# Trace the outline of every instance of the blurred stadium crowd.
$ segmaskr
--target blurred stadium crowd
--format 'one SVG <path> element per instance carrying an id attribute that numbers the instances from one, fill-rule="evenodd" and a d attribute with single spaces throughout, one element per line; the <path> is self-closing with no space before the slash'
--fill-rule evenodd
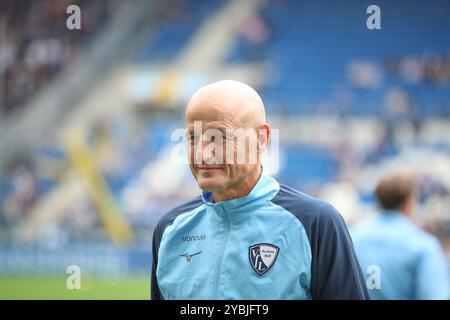
<path id="1" fill-rule="evenodd" d="M 437 0 L 431 5 L 420 0 L 378 1 L 382 10 L 382 30 L 369 31 L 366 27 L 368 1 L 351 0 L 347 1 L 280 0 L 238 1 L 177 0 L 173 1 L 135 1 L 136 9 L 151 12 L 157 3 L 168 9 L 144 28 L 138 45 L 130 55 L 109 67 L 108 72 L 67 110 L 61 110 L 64 116 L 49 135 L 24 147 L 17 142 L 17 151 L 2 155 L 0 190 L 0 273 L 18 270 L 29 272 L 34 268 L 52 270 L 34 254 L 38 248 L 41 255 L 73 250 L 94 256 L 101 248 L 111 253 L 108 265 L 91 266 L 101 272 L 115 264 L 117 272 L 148 272 L 152 230 L 160 216 L 170 208 L 199 192 L 187 166 L 173 160 L 172 130 L 183 127 L 184 106 L 189 96 L 201 85 L 218 79 L 233 78 L 253 84 L 262 95 L 272 127 L 280 129 L 280 156 L 278 165 L 268 165 L 266 169 L 282 183 L 323 198 L 335 205 L 350 225 L 373 215 L 378 209 L 372 190 L 383 175 L 401 168 L 415 173 L 420 185 L 420 204 L 416 214 L 416 222 L 438 236 L 450 257 L 450 45 L 450 2 Z M 66 8 L 70 1 L 2 1 L 0 5 L 0 89 L 1 125 L 21 120 L 32 107 L 37 92 L 58 82 L 62 72 L 77 55 L 89 60 L 89 47 L 101 45 L 109 31 L 104 27 L 118 19 L 113 13 L 128 4 L 112 1 L 77 1 L 82 13 L 82 31 L 70 31 L 65 28 Z M 71 259 L 51 260 L 55 267 Z M 31 127 L 20 135 L 34 135 Z M 14 146 L 16 141 L 5 141 Z"/>
<path id="2" fill-rule="evenodd" d="M 40 2 L 25 0 L 14 1 L 6 0 L 0 2 L 0 31 L 2 39 L 2 45 L 0 49 L 0 72 L 2 83 L 0 97 L 2 97 L 2 113 L 6 116 L 16 108 L 24 105 L 40 88 L 49 84 L 55 74 L 70 63 L 79 52 L 84 44 L 95 36 L 98 29 L 108 20 L 113 9 L 113 1 L 78 1 L 76 5 L 83 6 L 83 23 L 80 32 L 73 33 L 67 32 L 66 21 L 67 17 L 66 10 L 72 1 L 46 1 Z"/>

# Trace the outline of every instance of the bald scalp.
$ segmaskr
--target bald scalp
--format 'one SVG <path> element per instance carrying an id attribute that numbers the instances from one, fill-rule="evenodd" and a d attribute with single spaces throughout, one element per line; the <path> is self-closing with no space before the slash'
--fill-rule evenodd
<path id="1" fill-rule="evenodd" d="M 234 121 L 236 126 L 243 127 L 251 127 L 255 128 L 265 123 L 265 111 L 263 101 L 257 92 L 250 86 L 242 82 L 231 80 L 223 80 L 206 85 L 199 89 L 191 98 L 186 108 L 186 121 L 191 116 L 197 114 L 208 114 L 213 118 L 222 114 L 227 114 Z"/>

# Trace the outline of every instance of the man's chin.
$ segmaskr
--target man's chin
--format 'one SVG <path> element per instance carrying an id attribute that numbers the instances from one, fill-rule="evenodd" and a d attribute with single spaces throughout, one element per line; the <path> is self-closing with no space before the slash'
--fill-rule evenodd
<path id="1" fill-rule="evenodd" d="M 198 177 L 197 181 L 199 188 L 205 191 L 212 192 L 217 192 L 221 190 L 222 183 L 218 177 L 207 177 L 209 178 L 202 177 Z"/>

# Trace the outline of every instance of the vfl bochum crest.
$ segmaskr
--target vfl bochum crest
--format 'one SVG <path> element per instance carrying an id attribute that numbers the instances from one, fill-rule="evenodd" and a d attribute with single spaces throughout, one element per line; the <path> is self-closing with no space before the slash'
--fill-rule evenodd
<path id="1" fill-rule="evenodd" d="M 265 243 L 259 243 L 249 247 L 249 260 L 251 265 L 255 271 L 258 275 L 262 275 L 268 271 L 274 263 L 277 257 L 279 250 L 277 246 L 271 244 Z"/>

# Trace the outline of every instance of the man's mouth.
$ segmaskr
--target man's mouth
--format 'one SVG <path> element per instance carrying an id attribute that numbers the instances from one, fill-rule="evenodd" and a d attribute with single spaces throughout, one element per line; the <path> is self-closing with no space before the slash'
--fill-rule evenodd
<path id="1" fill-rule="evenodd" d="M 221 169 L 224 167 L 220 166 L 215 166 L 211 165 L 207 166 L 202 165 L 197 167 L 199 170 L 208 170 Z"/>

